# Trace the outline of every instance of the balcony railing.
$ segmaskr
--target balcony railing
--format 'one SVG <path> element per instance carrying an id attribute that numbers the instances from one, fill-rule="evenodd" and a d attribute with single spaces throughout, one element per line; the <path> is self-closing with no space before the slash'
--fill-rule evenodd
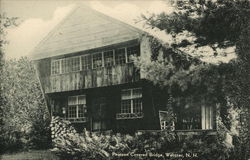
<path id="1" fill-rule="evenodd" d="M 116 115 L 116 119 L 119 119 L 117 120 L 122 119 L 134 119 L 143 118 L 144 114 L 141 112 L 139 113 L 117 113 Z"/>

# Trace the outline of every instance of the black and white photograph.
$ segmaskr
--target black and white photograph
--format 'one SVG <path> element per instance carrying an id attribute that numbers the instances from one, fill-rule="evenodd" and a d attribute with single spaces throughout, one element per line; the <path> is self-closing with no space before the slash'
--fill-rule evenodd
<path id="1" fill-rule="evenodd" d="M 250 160 L 250 0 L 0 0 L 0 160 L 6 160 Z"/>

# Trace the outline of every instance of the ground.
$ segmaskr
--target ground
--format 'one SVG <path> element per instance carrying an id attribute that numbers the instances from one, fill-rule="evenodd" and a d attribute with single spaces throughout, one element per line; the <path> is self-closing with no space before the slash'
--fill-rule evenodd
<path id="1" fill-rule="evenodd" d="M 21 152 L 8 154 L 0 155 L 0 159 L 3 160 L 59 160 L 59 158 L 48 150 L 31 150 L 33 151 Z"/>

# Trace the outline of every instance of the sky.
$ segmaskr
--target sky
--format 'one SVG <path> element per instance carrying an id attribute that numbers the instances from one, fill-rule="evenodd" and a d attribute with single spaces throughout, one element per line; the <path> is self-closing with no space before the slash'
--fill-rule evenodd
<path id="1" fill-rule="evenodd" d="M 167 0 L 101 0 L 97 1 L 93 0 L 22 0 L 0 0 L 0 12 L 5 12 L 10 17 L 19 17 L 20 25 L 16 27 L 8 29 L 7 39 L 9 42 L 5 49 L 5 53 L 7 59 L 15 58 L 19 58 L 22 56 L 26 56 L 30 55 L 37 44 L 73 9 L 78 5 L 84 5 L 94 9 L 107 15 L 125 22 L 145 31 L 166 42 L 171 43 L 173 40 L 170 35 L 167 35 L 164 31 L 160 31 L 156 29 L 152 30 L 152 29 L 143 25 L 143 22 L 138 23 L 142 14 L 147 15 L 153 13 L 158 14 L 162 12 L 171 13 L 175 10 L 170 5 Z M 224 52 L 231 53 L 226 57 L 213 57 L 212 50 L 208 46 L 200 49 L 198 54 L 211 55 L 205 57 L 204 61 L 215 63 L 219 61 L 226 62 L 235 57 L 234 52 L 235 48 L 230 48 L 226 50 L 222 50 L 219 52 Z M 185 50 L 187 52 L 197 52 L 194 46 L 193 49 Z M 180 39 L 186 36 L 180 35 Z"/>

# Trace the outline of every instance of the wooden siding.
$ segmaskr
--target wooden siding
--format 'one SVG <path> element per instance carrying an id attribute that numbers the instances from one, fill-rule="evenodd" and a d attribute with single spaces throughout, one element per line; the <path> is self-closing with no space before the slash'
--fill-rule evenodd
<path id="1" fill-rule="evenodd" d="M 43 60 L 41 61 L 40 61 L 36 64 L 38 68 L 39 77 L 45 93 L 49 93 L 69 91 L 84 89 L 91 88 L 122 84 L 132 82 L 139 80 L 139 74 L 132 63 L 125 64 L 121 65 L 117 65 L 112 67 L 104 67 L 99 69 L 87 70 L 82 71 L 63 74 L 57 75 L 50 75 L 50 63 L 47 62 L 51 60 Z"/>
<path id="2" fill-rule="evenodd" d="M 93 49 L 123 42 L 128 41 L 135 39 L 138 39 L 142 31 L 139 30 L 118 20 L 114 19 L 87 7 L 78 7 L 70 14 L 50 32 L 44 40 L 36 47 L 31 56 L 33 60 L 63 55 L 86 50 Z"/>

